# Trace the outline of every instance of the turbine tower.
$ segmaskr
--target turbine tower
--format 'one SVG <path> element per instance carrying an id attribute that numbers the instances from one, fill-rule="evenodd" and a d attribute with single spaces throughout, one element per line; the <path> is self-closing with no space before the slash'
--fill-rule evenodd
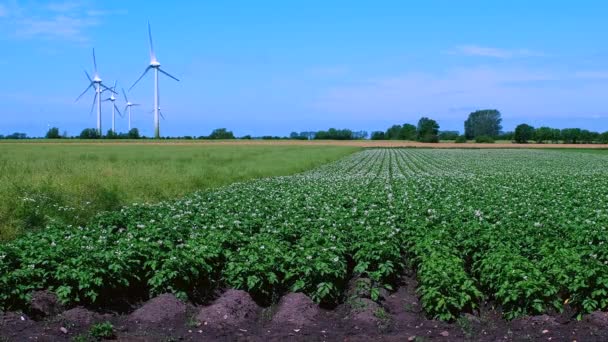
<path id="1" fill-rule="evenodd" d="M 130 90 L 143 78 L 150 69 L 154 69 L 154 116 L 155 138 L 160 138 L 160 130 L 159 126 L 160 118 L 159 85 L 159 72 L 164 74 L 169 77 L 177 81 L 179 81 L 177 78 L 171 75 L 160 68 L 161 65 L 156 57 L 153 47 L 152 37 L 151 32 L 150 24 L 148 21 L 148 28 L 150 48 L 150 63 L 149 65 L 142 74 L 129 89 Z"/>
<path id="2" fill-rule="evenodd" d="M 139 106 L 139 104 L 135 103 L 131 103 L 128 99 L 126 93 L 123 88 L 122 90 L 126 104 L 124 110 L 124 111 L 128 113 L 128 126 L 129 132 L 131 129 L 131 107 L 134 106 Z"/>
<path id="3" fill-rule="evenodd" d="M 111 101 L 112 105 L 112 132 L 116 134 L 115 125 L 115 113 L 118 112 L 122 117 L 122 115 L 115 103 L 116 99 L 115 95 L 114 97 L 117 82 L 115 81 L 114 85 L 111 89 L 111 93 L 109 97 L 103 100 L 104 102 L 107 101 Z"/>
<path id="4" fill-rule="evenodd" d="M 77 97 L 75 101 L 78 101 L 90 88 L 94 88 L 95 92 L 95 96 L 93 100 L 93 104 L 91 108 L 91 113 L 97 103 L 97 131 L 100 136 L 102 135 L 101 110 L 101 94 L 103 89 L 108 90 L 114 93 L 114 91 L 103 84 L 101 79 L 98 73 L 95 54 L 95 50 L 93 48 L 93 57 L 94 73 L 92 79 L 85 69 L 85 73 L 90 83 L 88 87 Z"/>

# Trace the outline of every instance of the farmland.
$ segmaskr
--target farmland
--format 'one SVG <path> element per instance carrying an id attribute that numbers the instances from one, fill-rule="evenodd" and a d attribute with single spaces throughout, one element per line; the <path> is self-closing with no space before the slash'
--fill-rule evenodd
<path id="1" fill-rule="evenodd" d="M 349 280 L 359 277 L 370 279 L 370 298 L 377 301 L 382 291 L 392 291 L 404 269 L 415 269 L 421 303 L 427 316 L 449 322 L 489 301 L 508 319 L 562 310 L 565 304 L 580 314 L 608 308 L 608 203 L 606 171 L 608 155 L 544 150 L 465 150 L 369 149 L 303 173 L 242 182 L 154 204 L 135 204 L 98 216 L 83 226 L 52 224 L 46 229 L 28 234 L 0 246 L 0 306 L 9 309 L 24 307 L 32 290 L 51 289 L 65 304 L 100 304 L 124 293 L 143 299 L 168 292 L 195 302 L 204 302 L 216 289 L 233 288 L 247 290 L 259 303 L 271 304 L 288 292 L 303 292 L 322 305 L 331 306 L 344 301 Z"/>
<path id="2" fill-rule="evenodd" d="M 202 189 L 208 189 L 247 179 L 290 174 L 303 171 L 339 158 L 355 151 L 357 147 L 287 146 L 251 146 L 147 144 L 122 144 L 102 143 L 86 144 L 81 141 L 71 141 L 67 143 L 50 143 L 44 141 L 0 143 L 0 240 L 10 239 L 26 231 L 44 227 L 51 222 L 66 225 L 83 225 L 100 211 L 113 210 L 130 203 L 154 202 L 175 198 Z"/>

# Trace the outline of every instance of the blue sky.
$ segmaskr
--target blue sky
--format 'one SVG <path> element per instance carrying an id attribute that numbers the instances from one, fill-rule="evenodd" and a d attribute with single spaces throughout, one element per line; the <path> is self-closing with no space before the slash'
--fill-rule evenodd
<path id="1" fill-rule="evenodd" d="M 91 50 L 95 46 L 100 74 L 107 85 L 118 79 L 119 87 L 129 88 L 149 62 L 146 22 L 150 19 L 157 56 L 165 70 L 181 79 L 181 83 L 161 77 L 161 107 L 167 120 L 161 121 L 162 135 L 203 135 L 218 127 L 227 127 L 239 135 L 287 135 L 291 131 L 317 130 L 332 127 L 371 131 L 382 130 L 394 123 L 415 123 L 423 115 L 436 119 L 443 129 L 462 130 L 464 119 L 475 109 L 496 108 L 502 111 L 505 131 L 524 121 L 535 126 L 580 127 L 601 131 L 608 131 L 608 54 L 607 33 L 608 1 L 312 1 L 178 1 L 162 6 L 150 1 L 0 1 L 0 94 L 0 135 L 19 131 L 42 136 L 50 124 L 77 135 L 83 128 L 95 126 L 95 117 L 89 113 L 93 92 L 74 104 L 74 99 L 88 85 L 82 69 L 92 71 Z M 130 92 L 130 100 L 144 104 L 133 111 L 133 124 L 148 136 L 153 132 L 152 107 L 153 80 L 150 74 Z M 110 105 L 103 107 L 104 132 L 110 125 Z M 126 131 L 126 119 L 119 119 L 117 131 Z"/>

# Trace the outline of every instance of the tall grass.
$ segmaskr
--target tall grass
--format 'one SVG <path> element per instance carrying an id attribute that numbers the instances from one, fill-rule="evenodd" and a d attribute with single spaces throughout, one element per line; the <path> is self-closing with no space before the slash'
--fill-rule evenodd
<path id="1" fill-rule="evenodd" d="M 11 239 L 26 230 L 43 228 L 52 221 L 75 225 L 83 224 L 98 212 L 116 209 L 126 204 L 137 202 L 153 202 L 180 196 L 195 190 L 212 188 L 247 179 L 297 173 L 340 158 L 357 150 L 353 147 L 327 146 L 284 146 L 214 145 L 126 144 L 106 144 L 0 143 L 0 240 Z"/>

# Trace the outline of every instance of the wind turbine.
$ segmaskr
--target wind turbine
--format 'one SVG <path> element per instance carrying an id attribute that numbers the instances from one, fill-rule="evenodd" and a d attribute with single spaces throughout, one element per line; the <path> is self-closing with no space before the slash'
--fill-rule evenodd
<path id="1" fill-rule="evenodd" d="M 114 91 L 103 84 L 101 79 L 98 73 L 95 54 L 95 50 L 93 48 L 93 55 L 94 73 L 92 79 L 85 69 L 85 73 L 90 83 L 88 87 L 77 97 L 75 101 L 78 101 L 90 88 L 94 88 L 95 91 L 95 95 L 91 109 L 91 113 L 97 103 L 97 130 L 99 135 L 102 136 L 101 115 L 101 97 L 102 89 L 112 91 L 110 92 L 114 93 Z"/>
<path id="2" fill-rule="evenodd" d="M 150 48 L 150 65 L 146 68 L 142 74 L 129 89 L 130 90 L 143 78 L 150 69 L 154 69 L 154 112 L 155 138 L 160 138 L 160 132 L 159 125 L 160 113 L 159 90 L 159 72 L 160 72 L 173 79 L 179 81 L 177 78 L 171 75 L 160 68 L 161 65 L 156 57 L 153 47 L 152 37 L 151 32 L 150 24 L 148 21 L 148 28 Z"/>
<path id="3" fill-rule="evenodd" d="M 122 117 L 122 115 L 115 103 L 116 99 L 115 95 L 114 97 L 117 82 L 115 81 L 114 85 L 111 89 L 110 87 L 111 92 L 110 97 L 107 98 L 103 100 L 104 102 L 109 101 L 111 101 L 112 105 L 112 132 L 116 134 L 115 125 L 115 113 L 118 112 Z"/>
<path id="4" fill-rule="evenodd" d="M 124 110 L 124 111 L 128 113 L 128 126 L 129 132 L 131 129 L 131 107 L 134 106 L 139 106 L 140 104 L 135 103 L 131 103 L 128 99 L 123 87 L 122 91 L 126 102 L 126 104 Z"/>

